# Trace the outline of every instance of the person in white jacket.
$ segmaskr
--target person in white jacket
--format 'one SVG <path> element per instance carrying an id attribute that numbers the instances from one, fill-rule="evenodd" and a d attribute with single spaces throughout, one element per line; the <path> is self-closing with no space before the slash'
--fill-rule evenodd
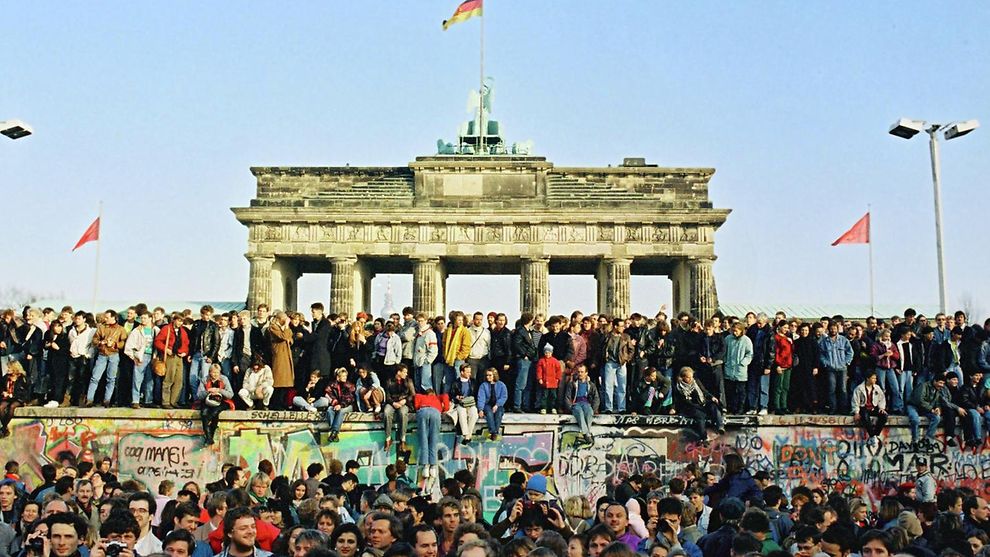
<path id="1" fill-rule="evenodd" d="M 253 408 L 255 401 L 260 401 L 263 408 L 267 409 L 274 392 L 274 380 L 272 371 L 270 367 L 264 364 L 260 358 L 255 358 L 250 368 L 245 372 L 242 387 L 237 395 L 244 401 L 248 408 Z"/>
<path id="2" fill-rule="evenodd" d="M 874 443 L 886 424 L 888 416 L 884 391 L 878 384 L 876 370 L 868 370 L 865 374 L 865 380 L 853 392 L 851 403 L 852 413 L 860 423 L 867 434 L 870 444 Z"/>
<path id="3" fill-rule="evenodd" d="M 79 311 L 74 315 L 73 324 L 69 331 L 70 353 L 70 361 L 68 382 L 71 386 L 70 399 L 70 406 L 78 406 L 81 400 L 85 386 L 88 386 L 90 379 L 90 364 L 95 356 L 95 346 L 91 343 L 97 329 L 87 323 L 85 312 Z"/>
<path id="4" fill-rule="evenodd" d="M 154 350 L 153 343 L 159 329 L 153 325 L 152 313 L 146 312 L 139 317 L 140 322 L 129 334 L 124 347 L 124 354 L 134 362 L 132 393 L 132 408 L 140 408 L 142 396 L 146 405 L 153 405 L 153 381 L 150 366 Z"/>

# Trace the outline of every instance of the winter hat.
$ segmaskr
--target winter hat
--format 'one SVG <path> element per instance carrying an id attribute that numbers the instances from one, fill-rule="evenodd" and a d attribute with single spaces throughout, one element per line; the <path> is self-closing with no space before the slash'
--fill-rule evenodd
<path id="1" fill-rule="evenodd" d="M 537 473 L 530 477 L 526 485 L 526 491 L 535 491 L 545 495 L 547 489 L 547 478 L 542 474 Z"/>
<path id="2" fill-rule="evenodd" d="M 897 524 L 898 526 L 905 529 L 912 539 L 920 536 L 924 533 L 919 519 L 916 514 L 910 511 L 903 511 L 898 515 Z"/>
<path id="3" fill-rule="evenodd" d="M 544 353 L 549 354 L 553 352 L 554 351 L 554 347 L 550 344 L 548 343 L 544 348 Z"/>

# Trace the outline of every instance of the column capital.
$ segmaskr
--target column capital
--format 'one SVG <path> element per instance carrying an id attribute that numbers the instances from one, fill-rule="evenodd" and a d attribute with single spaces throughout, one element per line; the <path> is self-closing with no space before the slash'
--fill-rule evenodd
<path id="1" fill-rule="evenodd" d="M 357 263 L 357 257 L 352 255 L 348 255 L 346 256 L 330 256 L 328 259 L 333 263 Z"/>
<path id="2" fill-rule="evenodd" d="M 533 256 L 522 256 L 520 259 L 523 261 L 531 263 L 544 263 L 544 262 L 548 263 L 550 259 L 550 256 L 537 255 Z"/>
<path id="3" fill-rule="evenodd" d="M 607 256 L 603 258 L 603 261 L 610 264 L 619 265 L 629 265 L 633 262 L 633 258 L 627 257 L 615 257 Z"/>
<path id="4" fill-rule="evenodd" d="M 245 258 L 250 262 L 263 262 L 267 261 L 274 262 L 275 256 L 270 254 L 266 254 L 246 253 Z"/>
<path id="5" fill-rule="evenodd" d="M 410 256 L 410 260 L 415 263 L 440 263 L 440 256 L 418 255 L 414 255 Z"/>

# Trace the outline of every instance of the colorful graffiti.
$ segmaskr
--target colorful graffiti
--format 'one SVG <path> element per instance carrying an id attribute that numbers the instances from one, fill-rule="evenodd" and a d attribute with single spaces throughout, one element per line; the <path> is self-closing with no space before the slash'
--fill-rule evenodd
<path id="1" fill-rule="evenodd" d="M 595 428 L 594 446 L 578 445 L 571 420 L 554 417 L 508 416 L 499 442 L 458 443 L 452 430 L 445 428 L 439 447 L 441 478 L 466 467 L 477 475 L 488 514 L 500 503 L 494 492 L 516 471 L 547 474 L 551 491 L 560 498 L 578 494 L 593 500 L 610 492 L 628 475 L 651 473 L 668 479 L 693 462 L 703 469 L 718 468 L 724 453 L 740 453 L 753 471 L 765 470 L 785 489 L 797 484 L 826 485 L 876 501 L 894 486 L 913 477 L 916 460 L 925 458 L 937 480 L 946 485 L 966 485 L 990 495 L 990 449 L 964 451 L 946 446 L 942 439 L 911 443 L 907 428 L 900 424 L 885 431 L 881 443 L 869 444 L 845 417 L 781 417 L 758 426 L 754 418 L 735 418 L 728 433 L 705 445 L 684 440 L 681 420 L 673 416 L 603 418 Z M 66 409 L 48 410 L 31 408 L 11 422 L 12 435 L 0 441 L 0 458 L 18 460 L 27 483 L 39 484 L 41 466 L 69 455 L 84 459 L 114 458 L 122 479 L 137 479 L 154 489 L 161 480 L 209 482 L 218 479 L 221 465 L 228 461 L 254 470 L 263 458 L 274 463 L 277 473 L 299 478 L 309 463 L 353 459 L 361 463 L 360 481 L 373 484 L 385 482 L 385 467 L 400 456 L 410 464 L 410 476 L 418 472 L 416 432 L 406 436 L 412 451 L 401 455 L 383 451 L 384 433 L 370 415 L 352 415 L 336 443 L 326 443 L 325 426 L 316 414 L 259 411 L 228 413 L 222 417 L 217 445 L 204 446 L 196 413 L 187 411 L 114 411 L 110 413 Z"/>

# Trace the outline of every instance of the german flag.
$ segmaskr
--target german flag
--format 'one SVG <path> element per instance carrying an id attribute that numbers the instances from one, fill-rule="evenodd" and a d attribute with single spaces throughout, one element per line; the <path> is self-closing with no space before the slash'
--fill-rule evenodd
<path id="1" fill-rule="evenodd" d="M 450 19 L 442 21 L 443 30 L 447 30 L 450 25 L 467 20 L 474 16 L 482 16 L 482 0 L 466 0 L 459 5 Z"/>

